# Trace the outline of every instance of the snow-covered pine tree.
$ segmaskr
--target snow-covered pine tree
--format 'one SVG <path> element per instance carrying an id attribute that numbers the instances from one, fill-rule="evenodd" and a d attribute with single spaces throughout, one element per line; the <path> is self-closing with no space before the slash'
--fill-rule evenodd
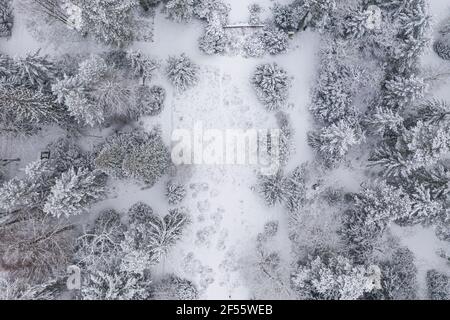
<path id="1" fill-rule="evenodd" d="M 428 293 L 428 298 L 432 300 L 450 300 L 450 278 L 449 276 L 434 269 L 427 271 L 426 277 Z"/>
<path id="2" fill-rule="evenodd" d="M 11 3 L 12 5 L 12 0 L 0 0 L 0 37 L 10 37 L 14 21 L 14 18 Z"/>
<path id="3" fill-rule="evenodd" d="M 309 256 L 305 262 L 300 264 L 291 276 L 291 283 L 293 288 L 299 295 L 302 299 L 329 300 L 355 300 L 360 298 L 366 293 L 370 292 L 376 288 L 380 276 L 378 267 L 374 265 L 368 266 L 353 264 L 351 260 L 339 255 L 334 256 L 329 255 Z"/>
<path id="4" fill-rule="evenodd" d="M 308 137 L 308 142 L 318 153 L 327 166 L 332 166 L 337 164 L 343 160 L 351 148 L 361 143 L 364 139 L 364 135 L 359 125 L 360 124 L 352 124 L 344 120 L 339 120 L 339 121 L 321 129 L 319 132 L 311 132 Z"/>
<path id="5" fill-rule="evenodd" d="M 277 110 L 286 105 L 288 97 L 289 89 L 291 86 L 291 80 L 286 71 L 280 67 L 275 63 L 258 65 L 252 77 L 251 81 L 255 89 L 258 98 L 266 107 L 270 111 Z"/>
<path id="6" fill-rule="evenodd" d="M 249 24 L 256 25 L 261 23 L 261 14 L 263 11 L 264 10 L 260 4 L 256 3 L 253 3 L 248 6 L 249 14 L 249 21 L 248 19 Z"/>
<path id="7" fill-rule="evenodd" d="M 404 148 L 400 148 L 401 144 L 397 144 L 393 146 L 386 143 L 382 143 L 373 150 L 370 156 L 369 161 L 369 166 L 380 166 L 381 168 L 380 174 L 386 178 L 395 179 L 408 178 L 414 168 L 410 160 L 404 152 Z"/>
<path id="8" fill-rule="evenodd" d="M 287 52 L 289 44 L 289 37 L 287 33 L 273 26 L 269 26 L 264 28 L 260 34 L 260 38 L 265 47 L 266 51 L 271 55 L 275 55 Z"/>
<path id="9" fill-rule="evenodd" d="M 106 177 L 98 171 L 89 171 L 88 169 L 80 168 L 76 170 L 72 168 L 61 175 L 60 179 L 57 179 L 55 184 L 51 189 L 51 193 L 47 199 L 44 208 L 44 212 L 58 218 L 62 216 L 69 217 L 81 214 L 87 210 L 92 204 L 104 198 L 105 192 Z"/>
<path id="10" fill-rule="evenodd" d="M 96 155 L 94 162 L 96 167 L 109 175 L 119 178 L 123 178 L 125 175 L 122 165 L 126 156 L 134 149 L 145 142 L 147 138 L 144 133 L 134 131 L 136 132 L 125 133 L 121 133 L 108 137 Z"/>
<path id="11" fill-rule="evenodd" d="M 169 275 L 154 285 L 153 290 L 153 298 L 156 300 L 197 300 L 199 296 L 198 290 L 192 282 L 188 280 L 180 278 L 174 275 Z"/>
<path id="12" fill-rule="evenodd" d="M 343 226 L 339 232 L 347 245 L 347 249 L 354 259 L 362 262 L 368 258 L 371 254 L 375 244 L 382 235 L 390 222 L 402 219 L 410 215 L 412 211 L 412 207 L 413 203 L 403 189 L 388 185 L 383 181 L 364 185 L 361 191 L 353 196 L 353 207 L 345 213 L 344 218 Z"/>
<path id="13" fill-rule="evenodd" d="M 223 53 L 229 40 L 225 32 L 221 23 L 218 18 L 212 18 L 208 24 L 205 28 L 204 34 L 202 36 L 199 40 L 199 48 L 205 53 L 209 55 Z"/>
<path id="14" fill-rule="evenodd" d="M 288 191 L 291 186 L 289 179 L 286 178 L 280 170 L 276 174 L 272 175 L 260 175 L 258 178 L 258 182 L 257 191 L 261 194 L 264 199 L 265 203 L 269 206 L 273 206 L 278 203 L 283 203 L 287 197 Z"/>
<path id="15" fill-rule="evenodd" d="M 383 298 L 387 300 L 413 300 L 417 298 L 417 291 L 418 287 L 417 278 L 417 269 L 414 260 L 415 260 L 414 255 L 408 248 L 399 247 L 394 253 L 390 260 L 381 264 L 381 293 Z"/>
<path id="16" fill-rule="evenodd" d="M 300 11 L 304 13 L 303 23 L 304 27 L 310 27 L 322 33 L 330 23 L 331 18 L 335 9 L 336 9 L 336 4 L 335 0 L 305 0 L 300 3 Z"/>
<path id="17" fill-rule="evenodd" d="M 117 265 L 113 265 L 97 270 L 90 270 L 85 278 L 81 287 L 81 299 L 86 300 L 145 300 L 150 299 L 151 279 L 147 276 L 131 272 L 121 271 Z"/>
<path id="18" fill-rule="evenodd" d="M 134 74 L 138 77 L 142 77 L 144 84 L 146 80 L 151 80 L 154 69 L 155 71 L 158 67 L 157 62 L 147 57 L 141 52 L 137 50 L 128 50 L 126 53 L 126 58 L 129 62 Z"/>
<path id="19" fill-rule="evenodd" d="M 32 284 L 41 283 L 58 274 L 66 272 L 66 268 L 70 261 L 73 247 L 72 245 L 74 225 L 69 224 L 63 219 L 59 220 L 47 215 L 40 214 L 32 216 L 19 222 L 9 225 L 0 229 L 0 235 L 2 239 L 0 243 L 0 254 L 2 258 L 0 262 L 1 269 L 12 271 L 17 279 L 24 279 L 27 283 Z"/>
<path id="20" fill-rule="evenodd" d="M 419 77 L 413 76 L 406 77 L 398 76 L 394 76 L 391 80 L 387 80 L 384 84 L 383 97 L 383 105 L 389 108 L 396 110 L 402 110 L 409 104 L 423 98 L 426 90 L 427 89 L 427 85 L 423 79 Z"/>
<path id="21" fill-rule="evenodd" d="M 391 109 L 380 107 L 376 107 L 373 113 L 368 115 L 364 122 L 367 125 L 369 130 L 375 134 L 382 136 L 387 133 L 399 134 L 401 129 L 403 126 L 404 118 L 395 111 Z"/>
<path id="22" fill-rule="evenodd" d="M 120 244 L 124 239 L 124 232 L 126 231 L 126 227 L 120 220 L 120 216 L 115 210 L 106 210 L 101 212 L 87 231 L 76 239 L 76 248 L 75 259 L 78 265 L 88 270 L 98 269 L 105 265 L 110 263 L 114 256 L 120 257 Z"/>
<path id="23" fill-rule="evenodd" d="M 342 59 L 328 47 L 322 54 L 320 75 L 319 76 L 313 94 L 310 109 L 316 120 L 325 124 L 330 124 L 341 119 L 347 119 L 356 115 L 356 112 L 353 105 L 353 97 L 352 82 L 354 82 L 354 72 L 349 66 L 341 61 Z"/>
<path id="24" fill-rule="evenodd" d="M 136 94 L 136 102 L 137 116 L 155 116 L 161 113 L 163 109 L 166 95 L 166 92 L 164 88 L 159 86 L 153 86 L 151 87 L 144 85 L 137 87 Z"/>
<path id="25" fill-rule="evenodd" d="M 230 10 L 231 10 L 230 5 L 222 0 L 196 0 L 196 2 L 194 5 L 194 13 L 198 18 L 206 21 L 210 23 L 214 20 L 218 20 L 218 22 L 222 25 L 227 23 Z"/>
<path id="26" fill-rule="evenodd" d="M 166 186 L 166 190 L 165 194 L 170 205 L 178 205 L 186 196 L 187 192 L 185 186 L 181 184 L 174 182 L 168 182 Z"/>
<path id="27" fill-rule="evenodd" d="M 275 3 L 272 9 L 273 18 L 276 26 L 287 32 L 292 31 L 297 31 L 299 27 L 304 14 L 299 6 L 290 4 L 284 5 L 280 5 L 279 3 Z"/>
<path id="28" fill-rule="evenodd" d="M 159 178 L 166 173 L 170 166 L 171 162 L 169 151 L 162 140 L 159 132 L 156 130 L 148 135 L 148 139 L 145 143 L 141 144 L 134 148 L 127 154 L 126 154 L 122 164 L 123 171 L 129 177 L 144 181 L 146 183 L 151 186 L 154 185 Z"/>
<path id="29" fill-rule="evenodd" d="M 3 112 L 0 116 L 0 130 L 6 133 L 21 134 L 34 134 L 41 126 L 56 123 L 61 120 L 62 111 L 54 101 L 53 97 L 44 93 L 9 83 L 0 83 L 0 108 Z"/>
<path id="30" fill-rule="evenodd" d="M 138 23 L 138 14 L 135 9 L 140 6 L 137 0 L 75 0 L 74 2 L 81 10 L 81 33 L 89 34 L 99 41 L 107 45 L 111 45 L 121 47 L 125 46 L 135 40 L 139 39 L 140 28 L 147 28 L 144 24 Z"/>
<path id="31" fill-rule="evenodd" d="M 184 91 L 191 87 L 196 85 L 199 80 L 199 67 L 184 53 L 178 56 L 172 56 L 168 58 L 167 63 L 166 72 L 169 79 L 176 89 L 180 91 Z"/>
<path id="32" fill-rule="evenodd" d="M 55 63 L 48 58 L 49 57 L 40 55 L 40 50 L 33 53 L 28 53 L 23 57 L 18 57 L 14 58 L 13 63 L 14 64 L 13 69 L 15 72 L 14 76 L 18 78 L 16 80 L 23 86 L 38 90 L 46 91 L 50 91 L 51 83 L 55 81 L 59 71 Z"/>
<path id="33" fill-rule="evenodd" d="M 438 162 L 444 155 L 450 151 L 450 138 L 448 134 L 450 127 L 450 122 L 425 123 L 421 120 L 416 123 L 416 125 L 408 130 L 404 131 L 403 138 L 406 144 L 408 150 L 411 155 L 411 162 L 414 167 L 429 166 Z"/>
<path id="34" fill-rule="evenodd" d="M 450 121 L 450 105 L 445 101 L 434 99 L 426 101 L 418 107 L 417 112 L 417 118 L 427 123 L 433 124 L 439 122 L 446 121 Z"/>
<path id="35" fill-rule="evenodd" d="M 294 134 L 294 130 L 291 123 L 289 116 L 285 112 L 279 111 L 276 115 L 277 123 L 281 132 L 280 131 L 279 144 L 279 158 L 281 164 L 285 166 L 288 162 L 290 156 L 293 151 L 294 146 L 292 141 Z"/>
<path id="36" fill-rule="evenodd" d="M 194 0 L 170 0 L 165 3 L 164 10 L 168 18 L 176 22 L 181 23 L 187 23 L 193 18 L 194 14 L 194 9 L 195 5 Z"/>

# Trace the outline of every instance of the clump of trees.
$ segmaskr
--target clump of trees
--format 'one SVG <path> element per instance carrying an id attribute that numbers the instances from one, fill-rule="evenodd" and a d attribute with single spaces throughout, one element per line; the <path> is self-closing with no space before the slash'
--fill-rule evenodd
<path id="1" fill-rule="evenodd" d="M 149 79 L 153 70 L 156 69 L 156 62 L 138 52 L 129 51 L 127 54 L 119 52 L 103 55 L 92 55 L 80 63 L 76 74 L 72 76 L 65 76 L 52 85 L 52 90 L 58 101 L 66 106 L 71 116 L 75 118 L 79 123 L 90 126 L 97 126 L 115 120 L 134 120 L 143 115 L 157 115 L 161 110 L 165 95 L 164 88 L 154 87 L 149 89 L 145 86 L 135 86 L 131 80 L 142 79 L 145 83 L 145 79 Z"/>
<path id="2" fill-rule="evenodd" d="M 363 295 L 376 289 L 380 281 L 380 276 L 379 267 L 374 265 L 367 266 L 354 264 L 351 260 L 339 255 L 325 254 L 310 255 L 305 262 L 301 262 L 291 276 L 292 287 L 299 295 L 302 299 L 327 300 L 355 300 L 361 298 Z"/>
<path id="3" fill-rule="evenodd" d="M 147 13 L 137 0 L 96 0 L 92 1 L 82 0 L 41 0 L 37 1 L 25 0 L 20 0 L 19 7 L 26 14 L 28 29 L 41 40 L 50 40 L 55 43 L 67 41 L 67 38 L 78 39 L 88 36 L 103 44 L 115 47 L 124 47 L 135 41 L 150 40 L 152 36 L 152 24 Z"/>

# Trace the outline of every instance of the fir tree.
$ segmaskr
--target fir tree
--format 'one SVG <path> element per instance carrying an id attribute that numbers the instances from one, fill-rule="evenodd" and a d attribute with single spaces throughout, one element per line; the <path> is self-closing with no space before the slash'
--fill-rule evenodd
<path id="1" fill-rule="evenodd" d="M 159 133 L 158 132 L 154 132 L 148 135 L 148 140 L 144 143 L 132 149 L 125 157 L 123 161 L 122 167 L 126 175 L 133 178 L 141 180 L 150 185 L 154 185 L 159 178 L 166 173 L 170 165 L 170 156 L 168 148 L 164 144 Z"/>
<path id="2" fill-rule="evenodd" d="M 105 177 L 97 171 L 90 172 L 88 169 L 79 168 L 76 172 L 73 168 L 62 174 L 60 178 L 56 180 L 55 185 L 51 188 L 51 192 L 44 206 L 44 212 L 58 218 L 61 216 L 69 217 L 80 214 L 86 211 L 90 205 L 97 201 L 101 200 L 105 195 Z"/>
<path id="3" fill-rule="evenodd" d="M 228 23 L 228 16 L 231 9 L 229 5 L 222 0 L 197 0 L 194 6 L 194 12 L 197 17 L 210 23 L 215 20 L 222 25 Z"/>
<path id="4" fill-rule="evenodd" d="M 289 37 L 285 32 L 278 29 L 274 27 L 269 26 L 264 28 L 260 34 L 260 38 L 265 47 L 266 51 L 271 55 L 275 55 L 287 52 L 289 43 Z"/>
<path id="5" fill-rule="evenodd" d="M 309 144 L 316 150 L 327 166 L 332 166 L 342 161 L 352 147 L 361 143 L 364 138 L 361 128 L 357 125 L 353 125 L 347 121 L 341 120 L 321 129 L 318 133 L 309 133 L 308 140 Z"/>
<path id="6" fill-rule="evenodd" d="M 13 2 L 10 0 L 0 0 L 0 37 L 10 37 L 14 21 L 13 13 L 11 3 Z"/>
<path id="7" fill-rule="evenodd" d="M 153 298 L 156 300 L 197 300 L 199 295 L 197 288 L 195 287 L 193 283 L 185 279 L 180 278 L 174 275 L 169 275 L 154 285 L 153 292 Z"/>
<path id="8" fill-rule="evenodd" d="M 166 72 L 169 79 L 176 89 L 180 91 L 184 91 L 191 87 L 196 85 L 199 80 L 199 67 L 194 63 L 183 53 L 179 56 L 173 56 L 168 58 L 167 63 Z"/>
<path id="9" fill-rule="evenodd" d="M 450 300 L 450 281 L 449 277 L 445 274 L 433 269 L 428 271 L 426 277 L 427 283 L 428 295 L 429 299 L 434 300 Z"/>
<path id="10" fill-rule="evenodd" d="M 166 92 L 164 88 L 159 86 L 155 86 L 149 87 L 144 85 L 138 87 L 136 94 L 138 115 L 155 116 L 161 113 L 163 109 L 166 96 Z"/>
<path id="11" fill-rule="evenodd" d="M 54 102 L 52 97 L 41 92 L 32 90 L 27 88 L 10 84 L 0 85 L 0 107 L 2 111 L 0 118 L 1 131 L 8 133 L 19 134 L 33 134 L 42 126 L 58 122 L 61 118 L 61 109 Z"/>
<path id="12" fill-rule="evenodd" d="M 417 269 L 414 262 L 414 255 L 408 248 L 400 248 L 395 251 L 391 260 L 381 264 L 382 275 L 381 282 L 381 292 L 384 299 L 391 300 L 412 300 L 416 299 L 417 291 Z"/>
<path id="13" fill-rule="evenodd" d="M 193 18 L 194 14 L 194 0 L 169 0 L 165 5 L 164 10 L 166 13 L 168 18 L 176 22 L 181 23 L 187 23 Z"/>
<path id="14" fill-rule="evenodd" d="M 294 31 L 298 30 L 300 24 L 303 17 L 299 7 L 294 5 L 281 5 L 276 2 L 272 10 L 275 24 L 280 28 L 286 31 Z"/>
<path id="15" fill-rule="evenodd" d="M 199 48 L 205 53 L 209 55 L 217 54 L 222 53 L 225 51 L 228 40 L 229 40 L 223 28 L 218 19 L 212 19 L 208 24 L 205 29 L 203 36 L 199 40 Z"/>
<path id="16" fill-rule="evenodd" d="M 384 87 L 383 103 L 386 107 L 390 108 L 403 110 L 408 104 L 424 97 L 424 94 L 427 87 L 423 79 L 413 76 L 407 77 L 395 76 L 394 78 L 385 82 Z"/>
<path id="17" fill-rule="evenodd" d="M 264 64 L 257 67 L 251 81 L 255 89 L 258 98 L 266 107 L 270 111 L 279 109 L 287 103 L 288 95 L 288 91 L 291 85 L 291 80 L 285 70 L 280 67 L 275 63 L 270 64 Z"/>

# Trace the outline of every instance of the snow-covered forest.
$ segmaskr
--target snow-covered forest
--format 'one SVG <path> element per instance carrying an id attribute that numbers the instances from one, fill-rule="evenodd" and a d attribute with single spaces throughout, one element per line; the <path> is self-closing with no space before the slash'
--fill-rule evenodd
<path id="1" fill-rule="evenodd" d="M 248 299 L 257 300 L 450 300 L 450 3 L 446 0 L 0 0 L 0 299 L 146 300 Z"/>

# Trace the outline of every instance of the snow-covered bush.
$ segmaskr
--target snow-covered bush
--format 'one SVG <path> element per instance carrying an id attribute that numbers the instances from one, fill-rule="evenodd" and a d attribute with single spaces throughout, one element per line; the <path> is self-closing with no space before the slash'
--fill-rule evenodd
<path id="1" fill-rule="evenodd" d="M 257 67 L 252 77 L 251 81 L 255 89 L 258 98 L 266 107 L 270 111 L 279 109 L 287 104 L 289 89 L 291 85 L 291 80 L 286 71 L 280 67 L 275 63 L 270 64 L 262 64 Z"/>
<path id="2" fill-rule="evenodd" d="M 433 269 L 428 271 L 426 277 L 427 283 L 428 295 L 429 299 L 434 300 L 448 300 L 450 297 L 450 280 L 449 276 L 445 274 Z"/>
<path id="3" fill-rule="evenodd" d="M 169 182 L 166 186 L 166 190 L 165 194 L 170 205 L 176 205 L 183 201 L 183 200 L 186 196 L 187 192 L 185 186 L 181 184 L 172 182 Z"/>
<path id="4" fill-rule="evenodd" d="M 44 212 L 58 218 L 61 216 L 69 217 L 81 214 L 87 210 L 89 206 L 105 197 L 105 189 L 106 179 L 104 175 L 98 171 L 91 171 L 82 168 L 75 170 L 73 168 L 63 173 L 60 178 L 56 180 L 55 184 L 51 189 L 50 194 L 43 208 Z"/>
<path id="5" fill-rule="evenodd" d="M 197 289 L 192 282 L 188 280 L 180 278 L 174 275 L 169 275 L 154 285 L 153 292 L 153 298 L 156 300 L 197 300 L 199 295 Z"/>
<path id="6" fill-rule="evenodd" d="M 164 103 L 166 96 L 166 92 L 164 88 L 159 86 L 155 86 L 149 87 L 144 85 L 138 87 L 136 92 L 137 106 L 138 115 L 142 115 L 155 116 L 161 113 L 164 107 Z"/>
<path id="7" fill-rule="evenodd" d="M 167 61 L 166 73 L 170 81 L 178 91 L 184 91 L 191 87 L 196 85 L 199 80 L 199 67 L 190 59 L 184 53 L 178 56 L 171 56 Z"/>
<path id="8" fill-rule="evenodd" d="M 303 299 L 326 300 L 355 300 L 360 298 L 366 293 L 370 292 L 376 288 L 379 281 L 380 273 L 378 267 L 373 265 L 367 267 L 363 265 L 355 265 L 348 259 L 339 255 L 335 256 L 329 255 L 319 255 L 315 256 L 309 256 L 307 260 L 299 265 L 296 271 L 292 274 L 291 279 L 292 287 Z"/>

